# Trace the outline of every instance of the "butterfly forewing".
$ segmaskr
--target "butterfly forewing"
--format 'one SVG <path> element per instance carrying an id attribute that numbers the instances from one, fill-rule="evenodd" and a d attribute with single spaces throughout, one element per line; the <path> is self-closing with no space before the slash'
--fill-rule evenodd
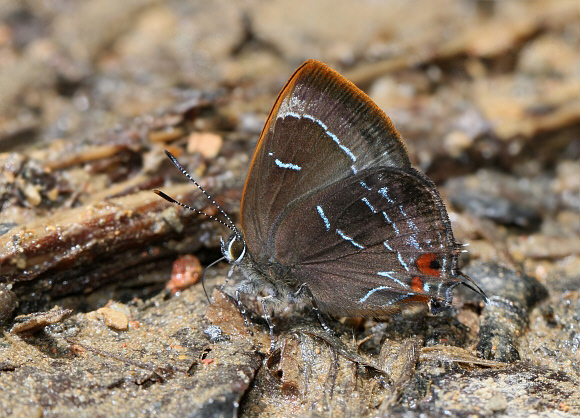
<path id="1" fill-rule="evenodd" d="M 249 251 L 256 257 L 265 260 L 273 256 L 273 244 L 279 223 L 287 204 L 315 190 L 320 189 L 370 167 L 380 166 L 409 167 L 410 163 L 402 141 L 388 118 L 366 95 L 339 74 L 318 61 L 308 61 L 296 71 L 280 94 L 265 126 L 255 152 L 246 183 L 242 205 L 242 225 Z"/>

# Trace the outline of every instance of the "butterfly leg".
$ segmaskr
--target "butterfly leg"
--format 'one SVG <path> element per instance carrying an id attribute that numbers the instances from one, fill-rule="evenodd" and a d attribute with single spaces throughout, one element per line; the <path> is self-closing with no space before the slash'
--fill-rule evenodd
<path id="1" fill-rule="evenodd" d="M 307 296 L 311 304 L 313 310 L 316 314 L 319 322 L 323 329 L 330 334 L 334 334 L 334 332 L 326 323 L 323 318 L 323 314 L 318 308 L 315 300 L 310 290 L 306 284 L 302 284 L 294 294 L 294 298 L 299 298 L 303 294 Z"/>
<path id="2" fill-rule="evenodd" d="M 227 284 L 230 280 L 232 276 L 234 271 L 237 266 L 236 264 L 233 264 L 230 268 L 227 275 L 226 279 L 219 289 L 223 291 L 223 290 Z"/>
<path id="3" fill-rule="evenodd" d="M 235 297 L 238 308 L 243 317 L 245 326 L 250 329 L 250 326 L 248 318 L 247 311 L 241 300 L 241 293 L 244 293 L 240 290 L 239 286 L 235 293 Z"/>
<path id="4" fill-rule="evenodd" d="M 274 326 L 271 315 L 272 311 L 269 304 L 268 300 L 271 296 L 261 297 L 260 299 L 262 307 L 264 314 L 264 318 L 269 326 L 269 330 L 271 342 L 270 347 L 270 354 L 276 349 L 276 343 L 274 335 Z"/>

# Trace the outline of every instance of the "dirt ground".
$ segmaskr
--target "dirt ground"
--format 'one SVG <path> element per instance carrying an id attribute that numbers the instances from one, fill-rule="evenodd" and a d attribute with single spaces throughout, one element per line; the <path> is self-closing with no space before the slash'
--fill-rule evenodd
<path id="1" fill-rule="evenodd" d="M 580 415 L 580 6 L 575 0 L 513 1 L 211 1 L 156 0 L 26 1 L 0 0 L 0 369 L 0 417 L 434 417 L 447 416 L 574 417 Z M 249 161 L 265 120 L 277 94 L 295 68 L 311 57 L 325 62 L 363 89 L 387 113 L 404 139 L 413 164 L 436 182 L 447 206 L 457 241 L 468 245 L 461 267 L 486 291 L 493 303 L 486 305 L 468 289 L 456 289 L 453 308 L 435 316 L 418 310 L 384 318 L 327 318 L 335 334 L 324 331 L 310 309 L 296 309 L 275 315 L 277 351 L 270 353 L 268 329 L 254 300 L 245 301 L 255 312 L 248 328 L 231 298 L 216 290 L 225 280 L 229 267 L 223 263 L 205 272 L 205 284 L 214 301 L 210 306 L 199 281 L 201 269 L 220 257 L 220 241 L 229 231 L 204 217 L 166 202 L 150 191 L 156 188 L 214 216 L 217 211 L 171 164 L 162 150 L 169 149 L 236 222 L 239 218 L 239 204 Z"/>

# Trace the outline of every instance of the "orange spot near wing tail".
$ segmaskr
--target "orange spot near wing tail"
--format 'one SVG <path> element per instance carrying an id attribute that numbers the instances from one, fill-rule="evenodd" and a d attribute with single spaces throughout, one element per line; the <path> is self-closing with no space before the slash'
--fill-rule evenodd
<path id="1" fill-rule="evenodd" d="M 417 267 L 423 274 L 431 276 L 440 276 L 440 265 L 437 259 L 437 254 L 433 253 L 426 253 L 421 255 L 417 261 Z"/>
<path id="2" fill-rule="evenodd" d="M 421 293 L 424 291 L 423 286 L 423 281 L 418 277 L 413 277 L 411 284 L 412 290 L 415 292 Z"/>

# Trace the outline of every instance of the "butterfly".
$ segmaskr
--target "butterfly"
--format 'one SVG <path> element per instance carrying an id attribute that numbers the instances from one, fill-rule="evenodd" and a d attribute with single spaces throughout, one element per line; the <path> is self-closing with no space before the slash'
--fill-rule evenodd
<path id="1" fill-rule="evenodd" d="M 222 245 L 223 256 L 244 274 L 235 296 L 239 302 L 242 293 L 261 294 L 262 305 L 273 336 L 270 308 L 280 301 L 309 301 L 318 311 L 341 316 L 385 316 L 413 304 L 427 304 L 434 313 L 449 306 L 452 300 L 452 289 L 462 283 L 487 299 L 485 293 L 469 278 L 459 271 L 458 260 L 462 247 L 455 240 L 445 206 L 434 183 L 425 175 L 412 167 L 402 139 L 385 113 L 363 92 L 340 74 L 319 61 L 309 60 L 297 69 L 279 94 L 266 122 L 255 150 L 245 184 L 241 205 L 241 231 L 228 219 L 228 227 L 234 232 Z M 175 158 L 169 154 L 173 162 L 185 173 Z M 163 198 L 176 202 L 157 190 Z"/>

